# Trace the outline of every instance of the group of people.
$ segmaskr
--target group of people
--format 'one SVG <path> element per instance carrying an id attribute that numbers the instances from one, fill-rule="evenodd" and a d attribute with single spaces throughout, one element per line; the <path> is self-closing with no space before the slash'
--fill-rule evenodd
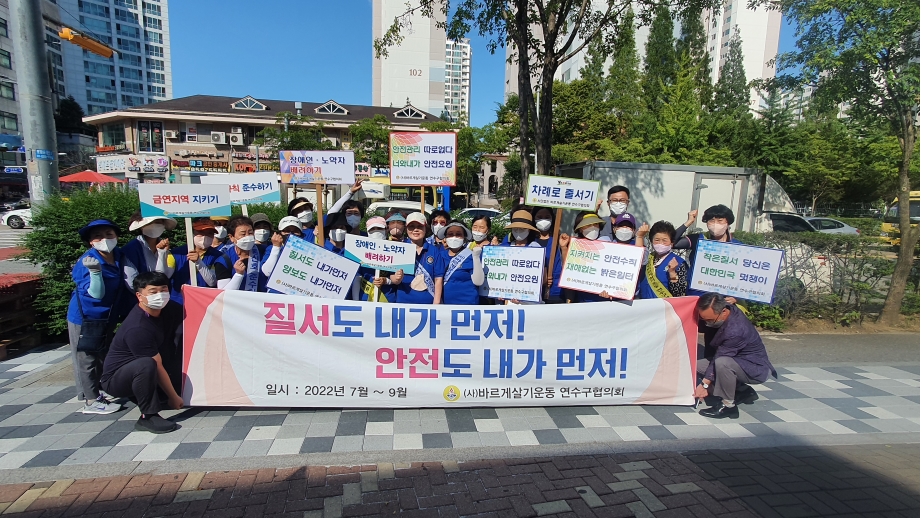
<path id="1" fill-rule="evenodd" d="M 84 402 L 83 413 L 109 414 L 122 408 L 114 399 L 129 396 L 138 403 L 142 414 L 135 428 L 156 433 L 171 432 L 177 425 L 159 416 L 161 408 L 181 408 L 182 316 L 183 286 L 191 284 L 190 262 L 196 273 L 195 285 L 217 289 L 274 292 L 267 284 L 288 239 L 303 239 L 343 256 L 347 233 L 416 245 L 416 261 L 414 274 L 379 272 L 362 266 L 346 299 L 414 304 L 521 304 L 525 301 L 483 298 L 479 289 L 486 277 L 480 257 L 484 246 L 515 246 L 544 248 L 546 270 L 543 303 L 577 303 L 615 300 L 606 293 L 594 294 L 561 289 L 559 283 L 570 239 L 596 240 L 645 248 L 635 298 L 659 298 L 705 294 L 688 287 L 689 263 L 674 251 L 695 248 L 701 238 L 735 242 L 728 229 L 735 219 L 731 210 L 721 204 L 707 209 L 702 217 L 708 232 L 684 235 L 697 219 L 697 210 L 690 211 L 686 222 L 677 228 L 665 220 L 647 226 L 629 213 L 630 191 L 621 185 L 609 188 L 607 200 L 610 215 L 601 218 L 597 211 L 578 214 L 571 234 L 560 234 L 553 265 L 550 260 L 555 223 L 554 212 L 547 208 L 521 206 L 514 208 L 502 235 L 491 235 L 492 220 L 482 215 L 469 223 L 451 218 L 446 211 L 401 213 L 397 211 L 363 222 L 365 207 L 352 198 L 362 185 L 358 182 L 325 214 L 322 240 L 315 232 L 314 206 L 306 197 L 290 200 L 286 216 L 275 225 L 265 214 L 194 219 L 187 245 L 172 247 L 163 234 L 177 226 L 176 220 L 164 217 L 142 217 L 139 211 L 130 218 L 128 230 L 138 234 L 126 244 L 118 247 L 120 226 L 106 219 L 94 220 L 78 231 L 87 249 L 73 267 L 74 290 L 67 313 L 78 398 Z M 727 306 L 709 305 L 719 314 L 709 326 L 714 327 L 725 309 L 734 315 L 732 301 Z M 745 382 L 756 382 L 758 377 L 752 371 Z M 722 384 L 719 371 L 715 381 Z"/>

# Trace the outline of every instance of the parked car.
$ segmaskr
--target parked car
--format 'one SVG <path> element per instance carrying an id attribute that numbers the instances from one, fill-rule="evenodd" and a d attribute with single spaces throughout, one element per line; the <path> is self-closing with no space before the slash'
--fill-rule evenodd
<path id="1" fill-rule="evenodd" d="M 846 224 L 838 220 L 827 218 L 816 217 L 814 218 L 807 218 L 807 221 L 816 228 L 820 233 L 843 234 L 860 235 L 859 229 Z"/>
<path id="2" fill-rule="evenodd" d="M 413 212 L 418 212 L 420 208 L 420 202 L 414 201 L 387 200 L 372 203 L 365 212 L 370 216 L 384 216 L 394 210 L 398 210 L 405 216 Z M 425 208 L 425 214 L 428 216 L 435 208 L 426 203 Z"/>
<path id="3" fill-rule="evenodd" d="M 21 229 L 31 224 L 31 209 L 19 209 L 17 210 L 13 210 L 0 215 L 0 224 L 6 225 L 14 229 Z"/>
<path id="4" fill-rule="evenodd" d="M 496 209 L 486 208 L 467 208 L 459 212 L 457 216 L 459 219 L 470 222 L 476 217 L 487 216 L 493 221 L 500 221 L 508 223 L 509 219 L 509 215 L 502 212 Z"/>
<path id="5" fill-rule="evenodd" d="M 779 212 L 763 212 L 757 219 L 755 232 L 817 232 L 816 228 L 808 222 L 808 220 L 799 215 L 793 213 Z"/>

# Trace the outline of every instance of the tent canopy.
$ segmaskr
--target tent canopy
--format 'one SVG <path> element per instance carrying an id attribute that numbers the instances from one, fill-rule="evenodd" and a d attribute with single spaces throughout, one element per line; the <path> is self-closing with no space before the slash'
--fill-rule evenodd
<path id="1" fill-rule="evenodd" d="M 110 176 L 90 170 L 84 170 L 84 171 L 65 176 L 59 179 L 60 182 L 69 183 L 112 183 L 125 183 L 125 181 L 110 177 Z"/>

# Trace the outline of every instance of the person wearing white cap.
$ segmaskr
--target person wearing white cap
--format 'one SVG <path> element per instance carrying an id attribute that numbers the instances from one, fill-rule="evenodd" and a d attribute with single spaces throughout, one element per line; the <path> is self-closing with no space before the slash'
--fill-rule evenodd
<path id="1" fill-rule="evenodd" d="M 173 230 L 177 225 L 177 220 L 161 216 L 143 218 L 139 209 L 132 215 L 129 221 L 129 231 L 139 231 L 139 235 L 122 247 L 123 256 L 126 260 L 124 264 L 126 278 L 126 282 L 130 285 L 138 274 L 154 271 L 164 273 L 168 278 L 172 276 L 175 268 L 175 262 L 170 253 L 169 239 L 161 238 L 165 230 Z"/>
<path id="2" fill-rule="evenodd" d="M 435 235 L 445 246 L 441 249 L 445 266 L 445 274 L 443 278 L 443 300 L 445 304 L 472 305 L 478 305 L 480 301 L 479 288 L 484 283 L 484 273 L 481 259 L 482 247 L 468 248 L 466 244 L 472 240 L 471 232 L 462 221 L 455 220 L 442 227 Z"/>
<path id="3" fill-rule="evenodd" d="M 391 282 L 397 285 L 397 295 L 396 299 L 398 303 L 421 304 L 441 304 L 445 266 L 443 257 L 438 247 L 426 241 L 427 220 L 421 212 L 415 212 L 408 215 L 406 219 L 406 231 L 410 242 L 416 245 L 416 260 L 414 276 L 404 276 L 401 271 L 399 278 L 396 274 L 390 276 Z"/>
<path id="4" fill-rule="evenodd" d="M 279 221 L 278 230 L 271 238 L 271 247 L 268 252 L 268 255 L 261 266 L 261 272 L 266 278 L 270 277 L 278 261 L 282 249 L 287 241 L 292 235 L 296 238 L 303 238 L 304 232 L 302 228 L 302 223 L 297 217 L 291 216 L 286 216 Z M 271 293 L 281 293 L 268 286 L 267 291 Z"/>
<path id="5" fill-rule="evenodd" d="M 396 284 L 391 281 L 392 276 L 383 271 L 384 275 L 376 275 L 376 270 L 364 267 L 360 267 L 359 274 L 362 278 L 361 291 L 362 289 L 361 300 L 366 301 L 373 299 L 374 287 L 378 287 L 378 298 L 375 302 L 396 302 Z M 367 220 L 366 225 L 367 232 L 370 239 L 382 241 L 387 240 L 387 223 L 383 217 L 372 217 Z M 401 281 L 403 273 L 398 271 L 398 275 Z"/>

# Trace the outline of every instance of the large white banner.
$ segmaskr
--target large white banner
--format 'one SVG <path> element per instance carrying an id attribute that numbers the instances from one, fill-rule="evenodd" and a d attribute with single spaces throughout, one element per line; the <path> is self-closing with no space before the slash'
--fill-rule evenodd
<path id="1" fill-rule="evenodd" d="M 229 185 L 231 204 L 238 205 L 264 203 L 280 203 L 281 199 L 278 174 L 274 172 L 263 172 L 261 173 L 236 173 L 207 175 L 200 178 L 202 184 L 215 185 Z"/>
<path id="2" fill-rule="evenodd" d="M 481 258 L 484 270 L 485 280 L 480 289 L 480 294 L 487 297 L 536 302 L 541 301 L 541 286 L 543 275 L 543 266 L 545 249 L 541 247 L 484 246 Z"/>
<path id="3" fill-rule="evenodd" d="M 323 298 L 344 299 L 350 292 L 352 281 L 358 270 L 359 264 L 313 244 L 303 238 L 289 237 L 274 269 L 268 280 L 268 287 L 286 294 Z"/>
<path id="4" fill-rule="evenodd" d="M 764 248 L 734 243 L 729 243 L 700 239 L 697 246 L 693 271 L 691 275 L 690 288 L 705 291 L 711 291 L 738 298 L 771 304 L 775 288 L 784 257 L 784 252 L 779 249 Z"/>
<path id="5" fill-rule="evenodd" d="M 697 329 L 693 297 L 636 301 L 632 304 L 584 304 L 516 306 L 473 306 L 378 304 L 237 291 L 225 291 L 185 286 L 184 373 L 183 397 L 186 405 L 198 406 L 414 408 L 437 407 L 647 404 L 690 405 L 693 399 Z"/>

